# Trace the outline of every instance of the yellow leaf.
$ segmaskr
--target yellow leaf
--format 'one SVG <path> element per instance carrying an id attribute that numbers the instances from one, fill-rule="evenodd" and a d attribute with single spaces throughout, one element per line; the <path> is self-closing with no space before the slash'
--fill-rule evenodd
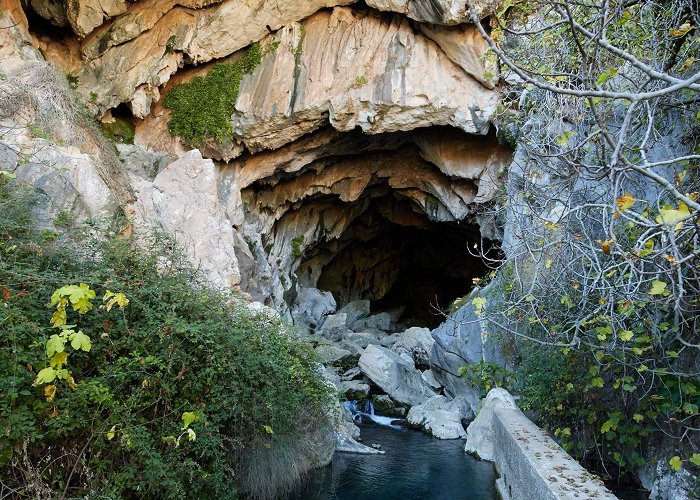
<path id="1" fill-rule="evenodd" d="M 61 352 L 57 352 L 51 359 L 50 362 L 50 366 L 54 368 L 61 369 L 67 361 L 68 355 L 65 351 Z"/>
<path id="2" fill-rule="evenodd" d="M 117 426 L 112 426 L 110 430 L 107 433 L 107 440 L 110 441 L 115 437 L 116 432 L 115 431 L 115 427 Z"/>
<path id="3" fill-rule="evenodd" d="M 596 242 L 602 249 L 604 254 L 610 255 L 611 251 L 611 245 L 613 244 L 613 240 L 609 239 L 611 240 L 606 240 L 604 241 L 600 240 L 596 240 Z"/>
<path id="4" fill-rule="evenodd" d="M 51 402 L 54 398 L 56 393 L 56 389 L 57 389 L 55 385 L 47 385 L 44 390 L 45 397 L 47 402 Z"/>
<path id="5" fill-rule="evenodd" d="M 107 311 L 111 311 L 112 308 L 115 304 L 122 308 L 129 304 L 129 301 L 123 293 L 114 293 L 108 290 L 103 297 L 103 302 Z"/>
<path id="6" fill-rule="evenodd" d="M 36 378 L 33 384 L 35 386 L 43 384 L 52 382 L 56 377 L 56 373 L 55 369 L 51 367 L 48 367 L 43 369 L 38 373 Z"/>
<path id="7" fill-rule="evenodd" d="M 689 216 L 690 214 L 688 207 L 685 203 L 680 203 L 678 209 L 660 209 L 660 215 L 656 217 L 656 222 L 660 224 L 672 225 L 676 223 L 674 231 L 678 230 L 683 226 L 683 222 L 677 222 Z"/>
<path id="8" fill-rule="evenodd" d="M 670 30 L 670 35 L 673 37 L 681 37 L 685 35 L 695 28 L 689 23 L 687 22 L 676 28 Z"/>
<path id="9" fill-rule="evenodd" d="M 65 306 L 56 310 L 53 314 L 50 321 L 52 326 L 56 328 L 60 327 L 66 324 L 67 320 L 67 314 L 66 316 Z"/>
<path id="10" fill-rule="evenodd" d="M 550 221 L 547 221 L 545 224 L 546 228 L 550 230 L 555 230 L 559 227 L 557 225 Z"/>
<path id="11" fill-rule="evenodd" d="M 484 307 L 486 303 L 486 299 L 482 297 L 475 297 L 472 301 L 473 307 L 474 305 L 474 310 L 475 314 L 480 315 L 481 315 L 483 311 L 483 307 Z"/>
<path id="12" fill-rule="evenodd" d="M 546 259 L 545 264 L 545 268 L 548 269 L 551 267 L 552 263 L 552 259 Z"/>
<path id="13" fill-rule="evenodd" d="M 682 467 L 682 462 L 679 456 L 674 456 L 669 460 L 669 464 L 674 471 L 678 472 Z"/>
<path id="14" fill-rule="evenodd" d="M 622 196 L 616 200 L 616 205 L 619 210 L 623 212 L 627 210 L 635 204 L 637 200 L 634 196 L 628 193 Z"/>

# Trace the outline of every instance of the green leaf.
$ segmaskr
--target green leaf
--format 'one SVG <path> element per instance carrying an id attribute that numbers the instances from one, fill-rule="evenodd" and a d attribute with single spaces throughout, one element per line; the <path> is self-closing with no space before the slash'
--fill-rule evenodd
<path id="1" fill-rule="evenodd" d="M 483 308 L 486 304 L 486 298 L 480 297 L 475 297 L 472 301 L 473 307 L 474 305 L 474 310 L 475 314 L 479 315 L 483 312 Z"/>
<path id="2" fill-rule="evenodd" d="M 63 339 L 57 334 L 53 334 L 46 343 L 46 353 L 47 357 L 51 358 L 55 353 L 62 353 L 65 349 L 65 344 Z"/>
<path id="3" fill-rule="evenodd" d="M 661 281 L 655 280 L 652 283 L 652 287 L 648 293 L 651 295 L 660 295 L 664 293 L 666 291 L 667 283 Z"/>
<path id="4" fill-rule="evenodd" d="M 110 430 L 107 433 L 107 440 L 110 441 L 115 437 L 115 430 L 116 426 L 112 426 Z"/>
<path id="5" fill-rule="evenodd" d="M 604 382 L 602 378 L 600 377 L 596 377 L 591 380 L 591 385 L 594 387 L 602 388 L 604 386 Z"/>
<path id="6" fill-rule="evenodd" d="M 55 369 L 51 367 L 48 367 L 43 369 L 38 373 L 33 385 L 39 385 L 49 383 L 55 380 L 57 374 Z"/>
<path id="7" fill-rule="evenodd" d="M 697 466 L 700 466 L 700 454 L 695 452 L 689 460 L 691 463 Z"/>
<path id="8" fill-rule="evenodd" d="M 638 423 L 642 422 L 644 420 L 644 416 L 640 414 L 634 414 L 633 417 L 634 421 Z"/>
<path id="9" fill-rule="evenodd" d="M 73 332 L 70 336 L 71 346 L 76 350 L 82 350 L 88 353 L 91 349 L 91 342 L 90 338 L 81 331 Z"/>
<path id="10" fill-rule="evenodd" d="M 188 428 L 193 422 L 197 421 L 197 416 L 195 412 L 184 412 L 182 415 L 183 426 L 182 428 L 183 430 Z"/>
<path id="11" fill-rule="evenodd" d="M 634 334 L 631 330 L 624 330 L 620 332 L 620 339 L 625 342 L 630 340 L 633 338 Z"/>
<path id="12" fill-rule="evenodd" d="M 698 413 L 698 405 L 689 402 L 685 402 L 687 403 L 684 403 L 683 408 L 682 408 L 685 413 L 689 415 L 694 415 Z"/>
<path id="13" fill-rule="evenodd" d="M 669 463 L 672 469 L 677 472 L 682 468 L 682 461 L 679 456 L 673 456 L 669 461 Z"/>
<path id="14" fill-rule="evenodd" d="M 263 425 L 264 430 L 269 434 L 273 434 L 274 432 L 271 426 L 267 425 Z"/>

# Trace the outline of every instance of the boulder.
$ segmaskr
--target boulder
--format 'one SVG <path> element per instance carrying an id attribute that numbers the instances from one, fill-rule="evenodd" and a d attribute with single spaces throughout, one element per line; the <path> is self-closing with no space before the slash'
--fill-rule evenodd
<path id="1" fill-rule="evenodd" d="M 391 348 L 391 350 L 407 360 L 411 361 L 418 367 L 429 367 L 430 355 L 435 342 L 428 328 L 413 327 L 402 333 L 398 334 L 398 338 Z"/>
<path id="2" fill-rule="evenodd" d="M 361 376 L 361 370 L 357 367 L 353 367 L 345 372 L 341 377 L 342 382 L 343 381 L 349 381 L 355 379 L 360 376 Z"/>
<path id="3" fill-rule="evenodd" d="M 485 342 L 489 339 L 486 327 L 481 318 L 474 314 L 472 299 L 475 295 L 476 291 L 467 297 L 466 304 L 462 307 L 447 321 L 431 332 L 435 342 L 430 353 L 430 365 L 438 382 L 445 387 L 445 394 L 451 397 L 473 391 L 467 380 L 458 375 L 459 369 L 466 364 L 477 363 L 483 360 L 504 364 L 503 360 L 494 342 Z M 488 287 L 479 293 L 484 294 Z"/>
<path id="4" fill-rule="evenodd" d="M 411 406 L 420 404 L 435 394 L 412 364 L 390 350 L 376 345 L 370 344 L 359 359 L 358 365 L 362 371 L 368 378 L 396 401 Z"/>
<path id="5" fill-rule="evenodd" d="M 320 359 L 323 364 L 335 364 L 339 362 L 352 356 L 352 354 L 350 351 L 331 345 L 320 345 L 315 348 L 316 353 Z"/>
<path id="6" fill-rule="evenodd" d="M 387 395 L 377 395 L 372 397 L 372 402 L 377 414 L 398 418 L 404 418 L 407 412 L 406 408 L 398 404 Z"/>
<path id="7" fill-rule="evenodd" d="M 494 433 L 492 425 L 493 415 L 494 408 L 508 408 L 517 409 L 517 406 L 512 396 L 505 389 L 499 388 L 493 388 L 481 402 L 481 407 L 476 418 L 467 428 L 467 440 L 465 446 L 465 452 L 478 455 L 482 460 L 494 461 Z"/>
<path id="8" fill-rule="evenodd" d="M 384 312 L 361 319 L 356 321 L 350 325 L 350 328 L 355 331 L 362 331 L 368 329 L 386 332 L 390 329 L 391 321 L 391 317 L 388 313 Z"/>
<path id="9" fill-rule="evenodd" d="M 361 332 L 350 332 L 344 339 L 356 344 L 361 347 L 366 348 L 370 344 L 379 344 L 380 340 L 380 336 L 373 332 L 365 331 Z"/>
<path id="10" fill-rule="evenodd" d="M 365 318 L 370 314 L 370 300 L 355 300 L 347 304 L 337 312 L 346 314 L 346 323 L 348 327 L 360 319 Z"/>
<path id="11" fill-rule="evenodd" d="M 469 402 L 463 397 L 452 399 L 437 395 L 429 399 L 421 405 L 413 406 L 408 413 L 407 419 L 410 424 L 419 427 L 439 439 L 456 439 L 466 437 L 466 432 L 462 424 L 463 419 L 472 419 L 474 415 Z"/>
<path id="12" fill-rule="evenodd" d="M 346 320 L 347 316 L 346 313 L 339 312 L 339 313 L 327 316 L 319 328 L 317 328 L 316 333 L 332 341 L 339 341 L 351 332 L 346 325 Z"/>
<path id="13" fill-rule="evenodd" d="M 369 395 L 370 389 L 369 385 L 357 380 L 351 380 L 349 381 L 341 381 L 338 386 L 339 392 L 343 394 L 347 400 L 352 401 L 360 400 L 365 398 Z"/>
<path id="14" fill-rule="evenodd" d="M 437 380 L 434 373 L 433 373 L 431 369 L 426 370 L 421 373 L 423 378 L 433 389 L 437 390 L 441 388 L 442 386 Z"/>
<path id="15" fill-rule="evenodd" d="M 306 288 L 302 287 L 299 290 L 291 312 L 295 324 L 307 326 L 313 329 L 322 322 L 326 316 L 335 312 L 336 308 L 336 304 L 332 294 L 329 292 L 324 292 L 315 288 Z"/>

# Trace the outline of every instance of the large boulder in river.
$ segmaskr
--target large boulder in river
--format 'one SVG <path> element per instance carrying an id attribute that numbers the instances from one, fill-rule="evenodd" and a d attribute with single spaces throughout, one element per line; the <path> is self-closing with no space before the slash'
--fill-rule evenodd
<path id="1" fill-rule="evenodd" d="M 358 364 L 363 373 L 375 384 L 388 394 L 396 401 L 410 406 L 419 405 L 435 394 L 422 377 L 420 372 L 416 370 L 413 364 L 388 349 L 370 343 L 360 358 Z"/>
<path id="2" fill-rule="evenodd" d="M 509 392 L 501 388 L 493 388 L 482 401 L 481 408 L 475 420 L 467 427 L 467 440 L 465 446 L 465 452 L 478 455 L 481 459 L 486 460 L 493 461 L 494 457 L 494 434 L 492 422 L 493 420 L 494 408 L 508 408 L 517 409 L 517 406 L 512 396 Z"/>
<path id="3" fill-rule="evenodd" d="M 461 420 L 468 420 L 474 417 L 470 402 L 464 396 L 452 400 L 440 395 L 428 399 L 425 403 L 412 407 L 408 414 L 407 419 L 410 424 L 417 426 L 439 439 L 456 439 L 465 437 L 466 433 Z"/>

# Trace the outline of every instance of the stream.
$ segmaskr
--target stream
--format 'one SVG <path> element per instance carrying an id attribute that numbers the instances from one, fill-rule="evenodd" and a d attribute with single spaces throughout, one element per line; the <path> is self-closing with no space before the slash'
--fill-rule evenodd
<path id="1" fill-rule="evenodd" d="M 380 425 L 366 417 L 360 425 L 363 444 L 379 444 L 386 453 L 382 455 L 362 455 L 336 452 L 331 464 L 314 472 L 308 482 L 300 491 L 289 497 L 290 500 L 438 500 L 495 500 L 497 496 L 495 485 L 496 476 L 492 463 L 480 461 L 464 453 L 462 440 L 438 440 L 421 432 Z"/>

